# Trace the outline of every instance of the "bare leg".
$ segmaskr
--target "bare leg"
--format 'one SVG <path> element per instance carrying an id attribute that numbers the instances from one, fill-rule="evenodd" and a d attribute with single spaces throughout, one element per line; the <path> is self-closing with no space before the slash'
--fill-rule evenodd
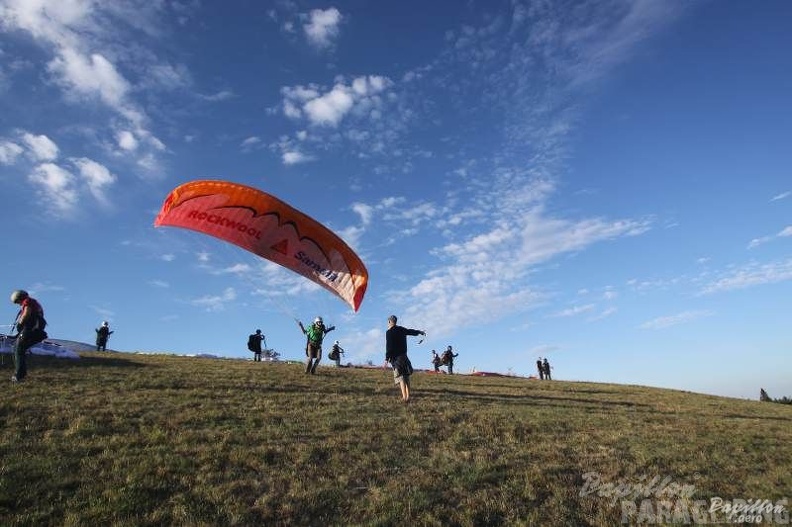
<path id="1" fill-rule="evenodd" d="M 409 402 L 410 396 L 410 389 L 409 380 L 402 380 L 400 383 L 400 387 L 401 391 L 402 399 L 405 403 Z"/>
<path id="2" fill-rule="evenodd" d="M 315 360 L 310 368 L 310 373 L 315 375 L 316 369 L 320 361 L 322 356 L 322 352 L 320 351 L 319 351 Z"/>

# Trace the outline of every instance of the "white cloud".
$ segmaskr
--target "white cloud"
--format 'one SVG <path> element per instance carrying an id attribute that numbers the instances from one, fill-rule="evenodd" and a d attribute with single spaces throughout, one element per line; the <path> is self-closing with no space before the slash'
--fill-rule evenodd
<path id="1" fill-rule="evenodd" d="M 792 226 L 788 226 L 781 231 L 775 235 L 766 236 L 758 238 L 752 239 L 748 245 L 748 249 L 752 249 L 769 242 L 776 238 L 792 236 Z"/>
<path id="2" fill-rule="evenodd" d="M 201 98 L 208 101 L 212 102 L 216 102 L 228 100 L 237 96 L 233 91 L 229 90 L 221 90 L 221 91 L 208 95 L 202 95 Z"/>
<path id="3" fill-rule="evenodd" d="M 118 146 L 123 150 L 128 151 L 135 151 L 138 147 L 139 142 L 138 141 L 133 133 L 127 130 L 123 130 L 116 133 L 116 137 Z"/>
<path id="4" fill-rule="evenodd" d="M 617 312 L 617 308 L 613 307 L 610 307 L 597 314 L 587 319 L 588 322 L 593 322 L 601 320 L 611 316 Z"/>
<path id="5" fill-rule="evenodd" d="M 111 173 L 105 166 L 87 158 L 71 159 L 74 164 L 78 169 L 91 194 L 101 203 L 107 205 L 109 201 L 105 193 L 107 188 L 116 182 L 116 176 Z"/>
<path id="6" fill-rule="evenodd" d="M 138 3 L 98 2 L 94 0 L 7 0 L 0 10 L 0 24 L 7 28 L 26 31 L 41 44 L 44 51 L 51 54 L 47 67 L 52 79 L 69 101 L 86 105 L 97 104 L 105 105 L 128 122 L 121 124 L 112 122 L 108 127 L 121 153 L 138 155 L 137 164 L 149 172 L 159 169 L 157 153 L 165 151 L 165 145 L 147 129 L 148 118 L 133 100 L 133 87 L 121 72 L 122 66 L 134 71 L 144 67 L 151 75 L 142 79 L 138 89 L 151 87 L 173 89 L 189 84 L 189 73 L 181 66 L 172 66 L 145 47 L 144 41 L 139 38 L 130 43 L 130 37 L 153 36 L 158 33 L 158 20 L 162 7 L 155 4 Z M 139 145 L 145 145 L 148 150 L 141 150 Z M 93 124 L 99 134 L 102 129 Z M 118 133 L 126 128 L 127 133 Z"/>
<path id="7" fill-rule="evenodd" d="M 792 280 L 792 259 L 784 261 L 779 261 L 762 264 L 754 262 L 721 274 L 722 275 L 702 288 L 701 294 L 709 294 L 780 282 Z"/>
<path id="8" fill-rule="evenodd" d="M 309 119 L 314 125 L 337 126 L 346 113 L 351 109 L 354 103 L 354 99 L 350 89 L 346 86 L 338 84 L 331 91 L 324 95 L 306 102 L 303 108 Z"/>
<path id="9" fill-rule="evenodd" d="M 22 29 L 30 32 L 35 38 L 45 40 L 55 44 L 64 46 L 73 44 L 77 37 L 71 28 L 85 27 L 94 3 L 89 0 L 8 0 L 0 11 L 0 22 L 10 27 Z"/>
<path id="10" fill-rule="evenodd" d="M 354 111 L 359 118 L 376 119 L 380 117 L 379 109 L 384 102 L 377 96 L 394 84 L 387 77 L 370 75 L 354 78 L 351 83 L 337 82 L 330 91 L 322 94 L 319 88 L 315 86 L 306 87 L 300 86 L 282 88 L 281 92 L 284 97 L 283 106 L 284 115 L 292 119 L 307 118 L 310 123 L 317 126 L 336 127 L 349 114 Z"/>
<path id="11" fill-rule="evenodd" d="M 752 239 L 749 243 L 747 247 L 748 249 L 752 249 L 764 244 L 770 241 L 773 238 L 770 236 L 764 236 L 766 237 L 756 238 Z"/>
<path id="12" fill-rule="evenodd" d="M 311 160 L 312 158 L 298 151 L 288 151 L 282 153 L 282 161 L 284 165 L 292 165 L 307 162 Z"/>
<path id="13" fill-rule="evenodd" d="M 713 315 L 711 311 L 702 310 L 686 311 L 675 315 L 659 317 L 644 323 L 639 326 L 642 329 L 663 329 L 688 322 L 705 317 Z"/>
<path id="14" fill-rule="evenodd" d="M 38 187 L 38 192 L 41 198 L 51 206 L 50 212 L 57 216 L 68 216 L 73 212 L 78 202 L 78 194 L 75 188 L 75 177 L 67 170 L 53 163 L 44 163 L 36 167 L 28 177 L 29 181 Z"/>
<path id="15" fill-rule="evenodd" d="M 573 307 L 565 309 L 550 315 L 551 318 L 562 318 L 576 316 L 581 314 L 590 312 L 597 307 L 593 304 L 588 304 L 584 305 L 574 306 Z"/>
<path id="16" fill-rule="evenodd" d="M 114 65 L 102 55 L 97 53 L 86 56 L 71 48 L 60 49 L 59 55 L 49 63 L 49 69 L 58 76 L 59 83 L 71 94 L 79 98 L 86 97 L 97 97 L 109 106 L 118 110 L 123 110 L 126 95 L 130 88 L 128 82 L 119 74 Z"/>
<path id="17" fill-rule="evenodd" d="M 785 199 L 792 195 L 792 191 L 785 191 L 771 198 L 770 202 Z"/>
<path id="18" fill-rule="evenodd" d="M 202 307 L 211 312 L 224 310 L 226 304 L 235 300 L 237 296 L 234 288 L 228 287 L 219 295 L 208 295 L 192 300 L 192 304 L 199 307 Z"/>
<path id="19" fill-rule="evenodd" d="M 217 270 L 214 274 L 229 274 L 244 275 L 250 272 L 251 267 L 247 264 L 243 263 L 239 263 Z"/>
<path id="20" fill-rule="evenodd" d="M 59 156 L 59 149 L 57 145 L 45 135 L 35 135 L 28 133 L 24 133 L 22 137 L 28 148 L 31 156 L 35 161 L 53 161 Z"/>
<path id="21" fill-rule="evenodd" d="M 261 144 L 261 138 L 256 136 L 252 136 L 243 140 L 240 147 L 243 151 L 248 152 L 253 150 Z"/>
<path id="22" fill-rule="evenodd" d="M 372 218 L 374 211 L 374 207 L 361 203 L 353 203 L 351 207 L 353 211 L 359 215 L 363 225 L 367 225 L 371 223 Z"/>
<path id="23" fill-rule="evenodd" d="M 13 165 L 20 154 L 25 150 L 14 142 L 3 140 L 0 143 L 0 164 L 5 165 Z"/>
<path id="24" fill-rule="evenodd" d="M 303 17 L 308 19 L 303 28 L 306 36 L 310 44 L 316 48 L 323 49 L 330 47 L 338 36 L 340 31 L 339 27 L 342 20 L 341 13 L 334 6 L 326 10 L 314 9 L 307 15 Z"/>

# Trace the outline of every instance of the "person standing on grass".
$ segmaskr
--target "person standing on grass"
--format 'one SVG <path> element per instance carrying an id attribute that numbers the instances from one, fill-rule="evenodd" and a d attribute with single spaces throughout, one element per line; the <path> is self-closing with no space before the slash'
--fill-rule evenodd
<path id="1" fill-rule="evenodd" d="M 448 374 L 453 374 L 453 368 L 454 358 L 458 356 L 458 354 L 453 353 L 452 347 L 453 346 L 449 345 L 442 355 L 442 360 L 443 364 L 447 365 L 448 370 Z"/>
<path id="2" fill-rule="evenodd" d="M 544 368 L 541 357 L 539 357 L 539 358 L 536 362 L 536 364 L 540 380 L 544 380 Z"/>
<path id="3" fill-rule="evenodd" d="M 13 349 L 13 354 L 15 373 L 10 380 L 15 383 L 23 381 L 27 374 L 26 355 L 29 348 L 47 338 L 47 334 L 44 330 L 46 323 L 42 306 L 24 290 L 14 290 L 9 298 L 13 303 L 20 305 L 20 310 L 15 321 L 15 325 L 18 332 Z"/>
<path id="4" fill-rule="evenodd" d="M 441 357 L 437 354 L 436 350 L 432 350 L 432 363 L 434 368 L 434 372 L 439 373 L 440 371 L 440 367 L 442 363 Z"/>
<path id="5" fill-rule="evenodd" d="M 105 320 L 100 327 L 96 329 L 96 351 L 106 351 L 106 347 L 109 336 L 114 332 L 109 329 L 109 323 Z"/>
<path id="6" fill-rule="evenodd" d="M 337 367 L 341 367 L 341 355 L 344 354 L 344 350 L 340 347 L 340 343 L 337 339 L 334 343 L 328 356 L 329 359 L 334 361 Z"/>
<path id="7" fill-rule="evenodd" d="M 322 357 L 322 344 L 324 336 L 331 331 L 335 329 L 335 326 L 326 328 L 321 317 L 316 317 L 313 323 L 307 329 L 303 326 L 302 322 L 298 321 L 298 325 L 307 338 L 306 347 L 306 352 L 307 360 L 305 373 L 315 374 L 316 368 Z"/>
<path id="8" fill-rule="evenodd" d="M 388 317 L 388 328 L 386 332 L 386 353 L 385 358 L 386 362 L 390 363 L 393 369 L 394 381 L 400 388 L 402 401 L 409 404 L 410 394 L 410 377 L 413 372 L 413 368 L 407 354 L 407 336 L 426 335 L 425 331 L 405 328 L 401 326 L 397 325 L 397 318 L 394 314 Z"/>
<path id="9" fill-rule="evenodd" d="M 260 362 L 262 359 L 262 343 L 265 339 L 265 336 L 259 328 L 254 334 L 249 335 L 248 342 L 248 349 L 254 353 L 253 362 Z"/>
<path id="10" fill-rule="evenodd" d="M 543 363 L 543 365 L 544 375 L 547 380 L 552 380 L 551 377 L 551 367 L 547 358 L 544 358 Z"/>

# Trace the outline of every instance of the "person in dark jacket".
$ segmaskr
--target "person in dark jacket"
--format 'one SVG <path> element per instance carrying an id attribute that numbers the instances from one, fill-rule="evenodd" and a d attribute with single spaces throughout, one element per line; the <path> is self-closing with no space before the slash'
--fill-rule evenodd
<path id="1" fill-rule="evenodd" d="M 454 353 L 450 344 L 442 355 L 442 363 L 447 366 L 448 374 L 453 374 L 453 368 L 454 358 L 458 356 L 458 354 Z"/>
<path id="2" fill-rule="evenodd" d="M 551 373 L 551 366 L 547 358 L 544 358 L 543 362 L 543 366 L 544 374 L 546 380 L 552 380 Z"/>
<path id="3" fill-rule="evenodd" d="M 536 361 L 537 370 L 539 375 L 539 380 L 544 380 L 544 368 L 541 357 Z"/>
<path id="4" fill-rule="evenodd" d="M 47 338 L 47 334 L 44 330 L 46 323 L 42 306 L 24 290 L 14 290 L 10 298 L 13 303 L 20 305 L 20 310 L 15 321 L 15 325 L 18 332 L 13 349 L 15 373 L 10 380 L 15 383 L 23 381 L 27 374 L 26 355 L 29 348 Z"/>
<path id="5" fill-rule="evenodd" d="M 106 346 L 110 335 L 114 332 L 109 329 L 109 325 L 107 321 L 104 321 L 100 327 L 96 329 L 96 351 L 106 351 Z"/>
<path id="6" fill-rule="evenodd" d="M 434 368 L 434 373 L 439 373 L 440 371 L 440 367 L 442 364 L 442 360 L 435 350 L 432 350 L 432 364 Z"/>
<path id="7" fill-rule="evenodd" d="M 254 334 L 249 335 L 248 342 L 248 349 L 254 353 L 253 362 L 262 361 L 262 343 L 265 339 L 265 336 L 259 328 Z"/>
<path id="8" fill-rule="evenodd" d="M 397 325 L 397 318 L 394 314 L 388 317 L 388 329 L 386 332 L 386 353 L 385 358 L 386 362 L 390 363 L 393 369 L 394 381 L 400 388 L 402 401 L 409 404 L 410 394 L 410 377 L 413 372 L 413 368 L 407 354 L 407 336 L 425 335 L 425 331 L 407 328 Z"/>

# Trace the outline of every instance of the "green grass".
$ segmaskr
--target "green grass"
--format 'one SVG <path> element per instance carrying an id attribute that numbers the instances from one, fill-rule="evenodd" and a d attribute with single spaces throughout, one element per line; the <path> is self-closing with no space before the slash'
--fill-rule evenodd
<path id="1" fill-rule="evenodd" d="M 389 370 L 321 368 L 316 376 L 304 376 L 301 365 L 114 353 L 85 353 L 80 361 L 33 357 L 27 382 L 20 385 L 5 384 L 0 409 L 0 525 L 382 525 L 616 525 L 622 520 L 622 505 L 605 486 L 587 494 L 582 489 L 595 476 L 604 484 L 636 484 L 657 477 L 694 488 L 686 502 L 712 499 L 792 499 L 792 406 L 764 403 L 635 386 L 418 373 L 413 378 L 413 403 L 401 404 Z M 5 377 L 12 375 L 6 356 Z"/>

